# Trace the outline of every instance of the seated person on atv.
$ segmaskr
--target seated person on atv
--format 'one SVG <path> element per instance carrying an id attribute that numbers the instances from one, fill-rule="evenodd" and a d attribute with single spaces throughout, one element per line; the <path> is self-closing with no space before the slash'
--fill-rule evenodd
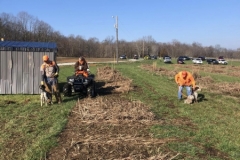
<path id="1" fill-rule="evenodd" d="M 88 64 L 85 59 L 84 57 L 80 57 L 78 61 L 76 62 L 74 66 L 75 74 L 67 77 L 67 82 L 63 87 L 63 95 L 66 96 L 71 96 L 73 92 L 74 93 L 79 93 L 87 96 L 94 97 L 96 96 L 95 83 L 94 78 L 94 74 L 91 74 L 89 68 Z"/>
<path id="2" fill-rule="evenodd" d="M 81 74 L 85 77 L 87 78 L 89 76 L 89 72 L 87 71 L 89 71 L 89 67 L 87 62 L 86 61 L 84 57 L 79 57 L 79 60 L 75 63 L 74 67 L 75 71 L 75 75 L 77 76 Z"/>

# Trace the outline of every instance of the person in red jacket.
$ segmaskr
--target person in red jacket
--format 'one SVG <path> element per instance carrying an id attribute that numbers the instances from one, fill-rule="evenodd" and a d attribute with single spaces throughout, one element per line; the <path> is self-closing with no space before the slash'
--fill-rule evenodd
<path id="1" fill-rule="evenodd" d="M 186 71 L 181 71 L 175 75 L 175 81 L 178 85 L 178 98 L 179 100 L 182 99 L 182 92 L 183 88 L 186 88 L 187 92 L 187 94 L 188 96 L 192 94 L 192 88 L 194 89 L 196 85 L 195 82 L 194 78 L 190 72 Z"/>

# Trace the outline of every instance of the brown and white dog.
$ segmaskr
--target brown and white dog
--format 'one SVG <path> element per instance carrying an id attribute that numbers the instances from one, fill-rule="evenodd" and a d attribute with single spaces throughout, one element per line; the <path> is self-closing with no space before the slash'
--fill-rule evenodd
<path id="1" fill-rule="evenodd" d="M 187 97 L 184 101 L 184 103 L 188 104 L 197 103 L 198 101 L 198 91 L 201 91 L 201 88 L 197 86 L 193 89 L 192 90 L 192 95 L 186 96 Z"/>
<path id="2" fill-rule="evenodd" d="M 193 102 L 198 102 L 198 92 L 202 90 L 201 89 L 199 86 L 197 86 L 192 90 L 192 94 L 194 97 Z"/>

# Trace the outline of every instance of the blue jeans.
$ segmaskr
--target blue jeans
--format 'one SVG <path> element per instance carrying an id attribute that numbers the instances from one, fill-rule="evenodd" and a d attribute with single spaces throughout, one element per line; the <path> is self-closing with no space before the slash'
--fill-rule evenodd
<path id="1" fill-rule="evenodd" d="M 186 88 L 187 92 L 187 96 L 191 95 L 192 93 L 191 87 L 189 86 L 179 86 L 178 93 L 178 99 L 182 99 L 182 91 L 184 87 Z"/>
<path id="2" fill-rule="evenodd" d="M 58 84 L 58 79 L 56 78 L 46 78 L 45 80 L 46 82 L 46 87 L 47 85 L 46 90 L 48 93 L 49 93 L 51 98 L 49 99 L 52 99 L 52 91 L 54 94 L 57 102 L 62 102 L 61 96 L 59 91 Z"/>
<path id="3" fill-rule="evenodd" d="M 57 78 L 48 78 L 48 76 L 45 80 L 47 81 L 45 82 L 52 86 L 56 84 L 57 84 Z"/>

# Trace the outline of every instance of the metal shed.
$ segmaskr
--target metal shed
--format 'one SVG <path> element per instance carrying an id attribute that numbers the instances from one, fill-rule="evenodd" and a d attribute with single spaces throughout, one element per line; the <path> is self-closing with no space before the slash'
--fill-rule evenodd
<path id="1" fill-rule="evenodd" d="M 39 86 L 41 78 L 40 71 L 40 66 L 42 63 L 42 55 L 48 55 L 50 59 L 56 61 L 57 47 L 56 43 L 52 42 L 33 42 L 11 41 L 0 41 L 0 81 L 0 94 L 40 94 Z"/>

